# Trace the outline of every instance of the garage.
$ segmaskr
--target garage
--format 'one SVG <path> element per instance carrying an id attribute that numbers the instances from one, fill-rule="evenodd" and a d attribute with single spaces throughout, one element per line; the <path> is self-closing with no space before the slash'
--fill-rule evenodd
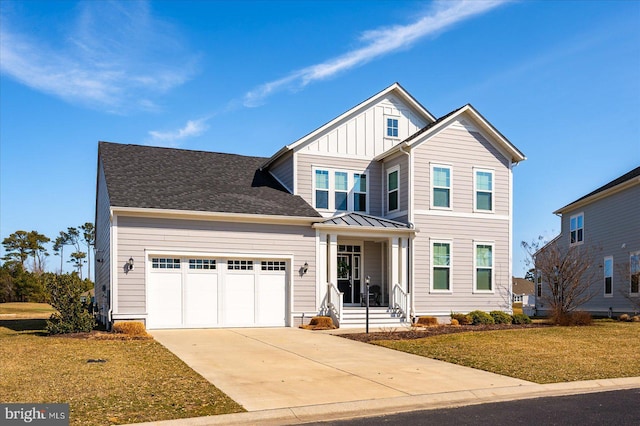
<path id="1" fill-rule="evenodd" d="M 276 259 L 249 259 L 151 256 L 148 263 L 149 271 L 147 278 L 147 329 L 172 328 L 248 327 L 286 326 L 287 314 L 286 292 L 287 284 L 287 261 Z"/>

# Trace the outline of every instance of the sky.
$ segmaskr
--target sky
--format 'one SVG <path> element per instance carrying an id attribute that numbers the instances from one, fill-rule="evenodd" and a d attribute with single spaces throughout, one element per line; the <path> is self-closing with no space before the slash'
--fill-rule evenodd
<path id="1" fill-rule="evenodd" d="M 542 236 L 549 239 L 560 232 L 560 221 L 552 212 L 640 165 L 640 1 L 313 1 L 24 1 L 0 0 L 0 239 L 18 230 L 35 230 L 53 239 L 64 229 L 94 221 L 97 153 L 98 141 L 164 146 L 267 157 L 397 81 L 437 118 L 469 102 L 528 157 L 514 169 L 513 274 L 524 276 L 526 256 L 519 243 Z M 60 259 L 52 254 L 46 263 L 49 270 L 59 269 Z"/>

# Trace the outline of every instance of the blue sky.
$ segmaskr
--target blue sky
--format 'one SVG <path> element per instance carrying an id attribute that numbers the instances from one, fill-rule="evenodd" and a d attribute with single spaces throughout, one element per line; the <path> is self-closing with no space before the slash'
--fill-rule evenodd
<path id="1" fill-rule="evenodd" d="M 520 241 L 543 235 L 550 238 L 560 231 L 559 220 L 552 212 L 640 164 L 640 1 L 453 1 L 435 2 L 389 1 L 244 2 L 206 1 L 112 2 L 0 1 L 0 238 L 19 230 L 37 230 L 53 239 L 62 230 L 94 219 L 97 145 L 98 140 L 267 156 L 397 81 L 437 117 L 470 102 L 529 158 L 514 170 L 514 274 L 525 271 Z M 59 267 L 59 258 L 51 256 L 47 266 L 52 270 Z"/>

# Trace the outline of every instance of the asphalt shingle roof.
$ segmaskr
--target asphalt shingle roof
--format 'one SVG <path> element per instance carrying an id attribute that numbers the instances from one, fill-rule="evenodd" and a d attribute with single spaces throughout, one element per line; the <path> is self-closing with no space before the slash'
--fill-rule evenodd
<path id="1" fill-rule="evenodd" d="M 266 158 L 200 151 L 100 142 L 99 147 L 99 157 L 103 165 L 111 206 L 124 207 L 166 209 L 247 214 L 313 217 L 320 217 L 319 213 L 300 197 L 291 194 L 278 183 L 268 172 L 259 170 L 259 166 L 265 162 Z"/>
<path id="2" fill-rule="evenodd" d="M 569 206 L 578 202 L 579 201 L 586 199 L 601 192 L 605 191 L 625 182 L 634 178 L 640 176 L 640 166 L 636 168 L 615 179 L 580 198 L 574 201 L 565 207 Z"/>

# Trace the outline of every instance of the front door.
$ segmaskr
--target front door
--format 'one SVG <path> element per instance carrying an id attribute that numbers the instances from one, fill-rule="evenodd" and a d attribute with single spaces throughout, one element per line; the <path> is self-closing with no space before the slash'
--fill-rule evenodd
<path id="1" fill-rule="evenodd" d="M 361 281 L 360 277 L 361 263 L 361 259 L 360 254 L 344 253 L 339 253 L 337 259 L 337 265 L 338 287 L 339 291 L 343 293 L 343 302 L 350 305 L 359 304 L 361 298 L 360 293 Z"/>

